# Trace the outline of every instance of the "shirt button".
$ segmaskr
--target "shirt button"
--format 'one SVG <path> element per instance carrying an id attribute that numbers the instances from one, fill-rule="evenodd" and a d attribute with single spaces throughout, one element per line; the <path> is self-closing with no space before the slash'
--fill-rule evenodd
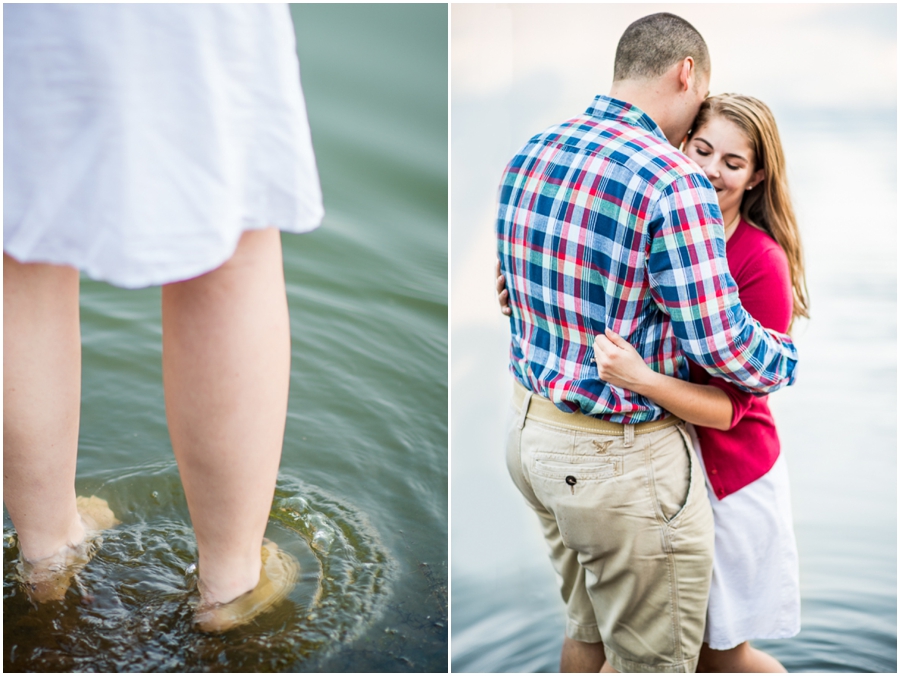
<path id="1" fill-rule="evenodd" d="M 716 469 L 712 469 L 711 472 L 713 474 L 717 474 L 717 470 Z"/>
<path id="2" fill-rule="evenodd" d="M 577 483 L 577 480 L 574 476 L 568 475 L 565 480 L 568 485 L 573 486 Z"/>

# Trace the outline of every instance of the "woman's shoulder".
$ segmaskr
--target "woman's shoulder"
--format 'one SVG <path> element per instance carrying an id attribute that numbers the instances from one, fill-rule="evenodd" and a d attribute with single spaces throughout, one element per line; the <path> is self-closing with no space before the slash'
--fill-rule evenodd
<path id="1" fill-rule="evenodd" d="M 792 308 L 792 295 L 790 270 L 786 254 L 781 247 L 769 233 L 743 220 L 741 224 L 741 236 L 738 244 L 739 250 L 729 251 L 729 266 L 733 267 L 732 274 L 739 288 L 741 301 L 746 310 L 765 327 L 784 332 L 789 326 Z M 733 261 L 731 254 L 737 256 Z"/>
<path id="2" fill-rule="evenodd" d="M 738 228 L 727 244 L 728 260 L 732 275 L 739 287 L 760 282 L 770 284 L 778 278 L 790 278 L 789 266 L 786 254 L 774 238 L 766 231 L 754 223 L 742 218 Z"/>

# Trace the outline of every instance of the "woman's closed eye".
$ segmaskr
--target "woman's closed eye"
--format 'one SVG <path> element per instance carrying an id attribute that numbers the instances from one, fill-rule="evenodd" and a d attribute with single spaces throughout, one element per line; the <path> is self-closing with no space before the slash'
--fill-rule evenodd
<path id="1" fill-rule="evenodd" d="M 708 157 L 711 153 L 710 151 L 702 150 L 699 148 L 694 148 L 694 152 L 698 155 L 702 157 Z M 742 167 L 725 162 L 726 167 L 731 170 L 738 170 L 742 168 Z"/>

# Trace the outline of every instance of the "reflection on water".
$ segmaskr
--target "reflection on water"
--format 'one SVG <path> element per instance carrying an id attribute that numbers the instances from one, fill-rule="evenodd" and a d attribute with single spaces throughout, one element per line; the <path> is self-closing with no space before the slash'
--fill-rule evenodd
<path id="1" fill-rule="evenodd" d="M 489 592 L 487 586 L 478 581 L 453 575 L 454 630 L 453 635 L 453 672 L 485 672 L 536 673 L 557 671 L 565 627 L 564 608 L 555 587 L 549 560 L 545 560 L 541 568 L 533 569 L 528 577 L 516 575 L 520 582 L 528 582 L 517 586 L 494 584 Z M 491 607 L 491 612 L 484 612 L 487 605 Z"/>

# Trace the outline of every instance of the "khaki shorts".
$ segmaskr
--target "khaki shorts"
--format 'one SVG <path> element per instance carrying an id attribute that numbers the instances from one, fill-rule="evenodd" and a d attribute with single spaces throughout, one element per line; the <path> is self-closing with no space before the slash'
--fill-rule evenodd
<path id="1" fill-rule="evenodd" d="M 713 517 L 701 470 L 683 423 L 676 418 L 633 426 L 608 423 L 579 413 L 565 414 L 546 399 L 530 393 L 516 383 L 513 417 L 508 439 L 507 464 L 513 480 L 540 519 L 567 606 L 567 637 L 584 642 L 603 642 L 608 662 L 619 672 L 694 672 L 703 638 L 713 559 L 714 532 Z"/>

